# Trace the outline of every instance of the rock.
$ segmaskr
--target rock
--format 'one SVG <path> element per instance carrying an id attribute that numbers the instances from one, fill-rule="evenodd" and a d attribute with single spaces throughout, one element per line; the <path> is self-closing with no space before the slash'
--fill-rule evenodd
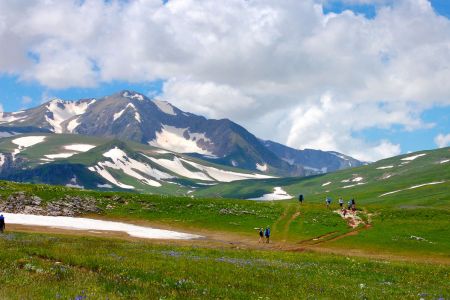
<path id="1" fill-rule="evenodd" d="M 0 198 L 0 211 L 3 211 L 11 213 L 18 213 L 55 216 L 75 216 L 84 213 L 98 213 L 101 211 L 97 206 L 96 199 L 91 197 L 65 196 L 62 199 L 48 203 L 44 208 L 42 199 L 34 195 L 29 196 L 22 192 L 17 192 L 10 195 L 5 201 Z"/>

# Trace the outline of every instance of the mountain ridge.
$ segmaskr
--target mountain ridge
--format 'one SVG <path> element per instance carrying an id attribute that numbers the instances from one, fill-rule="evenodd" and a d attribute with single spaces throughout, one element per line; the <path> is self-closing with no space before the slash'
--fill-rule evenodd
<path id="1" fill-rule="evenodd" d="M 265 144 L 259 139 L 240 125 L 228 119 L 210 119 L 183 111 L 168 102 L 156 99 L 150 99 L 144 95 L 132 91 L 124 90 L 115 94 L 97 99 L 93 98 L 82 99 L 75 101 L 66 101 L 59 99 L 52 100 L 37 107 L 18 112 L 4 113 L 0 116 L 0 125 L 3 130 L 0 134 L 6 136 L 23 131 L 28 127 L 28 132 L 47 131 L 60 134 L 65 133 L 112 138 L 137 142 L 181 153 L 190 153 L 206 160 L 223 165 L 242 168 L 252 171 L 257 171 L 280 176 L 304 176 L 347 167 L 343 159 L 336 156 L 329 169 L 311 167 L 306 170 L 298 158 L 292 164 L 284 156 Z M 290 153 L 296 153 L 297 157 L 303 154 L 298 150 L 282 145 Z M 317 154 L 325 155 L 325 151 Z M 352 159 L 357 166 L 357 160 Z"/>

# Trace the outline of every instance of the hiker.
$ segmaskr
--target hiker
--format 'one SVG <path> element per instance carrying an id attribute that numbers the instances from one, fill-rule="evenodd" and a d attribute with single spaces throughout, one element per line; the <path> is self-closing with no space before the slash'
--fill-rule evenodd
<path id="1" fill-rule="evenodd" d="M 344 202 L 342 198 L 342 197 L 339 197 L 339 203 L 341 210 L 343 207 Z"/>
<path id="2" fill-rule="evenodd" d="M 3 233 L 5 229 L 5 219 L 2 213 L 0 216 L 0 233 Z"/>
<path id="3" fill-rule="evenodd" d="M 351 208 L 354 213 L 356 209 L 356 204 L 354 198 L 352 198 L 351 201 Z"/>
<path id="4" fill-rule="evenodd" d="M 352 205 L 352 203 L 350 199 L 347 204 L 348 204 L 348 210 L 350 210 Z"/>
<path id="5" fill-rule="evenodd" d="M 264 232 L 263 228 L 261 228 L 263 227 L 259 228 L 259 242 L 257 243 L 261 243 L 263 242 Z"/>
<path id="6" fill-rule="evenodd" d="M 298 199 L 301 205 L 303 202 L 304 198 L 303 194 L 300 194 Z"/>
<path id="7" fill-rule="evenodd" d="M 265 230 L 265 233 L 264 234 L 266 238 L 266 243 L 269 243 L 270 235 L 270 228 L 268 225 Z"/>
<path id="8" fill-rule="evenodd" d="M 326 198 L 326 202 L 327 208 L 329 208 L 332 200 L 330 200 L 332 199 L 327 196 Z"/>

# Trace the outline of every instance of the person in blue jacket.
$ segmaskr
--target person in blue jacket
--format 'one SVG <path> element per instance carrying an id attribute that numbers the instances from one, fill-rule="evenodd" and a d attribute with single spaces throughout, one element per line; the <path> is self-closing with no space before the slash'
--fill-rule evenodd
<path id="1" fill-rule="evenodd" d="M 270 237 L 270 232 L 271 234 L 270 229 L 270 228 L 268 225 L 265 230 L 265 233 L 264 234 L 266 238 L 266 243 L 269 243 Z"/>

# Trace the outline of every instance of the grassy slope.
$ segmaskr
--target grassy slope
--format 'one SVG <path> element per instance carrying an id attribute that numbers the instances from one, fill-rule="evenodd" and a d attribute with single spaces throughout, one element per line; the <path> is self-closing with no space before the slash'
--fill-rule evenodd
<path id="1" fill-rule="evenodd" d="M 131 242 L 105 239 L 17 233 L 0 236 L 0 286 L 0 299 L 51 299 L 56 298 L 69 299 L 86 299 L 162 299 L 294 299 L 317 298 L 354 299 L 394 298 L 399 299 L 432 299 L 449 297 L 450 289 L 449 267 L 445 266 L 396 262 L 389 263 L 328 255 L 308 253 L 292 253 L 272 251 L 230 250 L 155 245 L 145 242 Z"/>
<path id="2" fill-rule="evenodd" d="M 448 206 L 450 198 L 448 191 L 450 190 L 450 162 L 440 164 L 441 160 L 450 159 L 450 148 L 418 152 L 428 154 L 400 167 L 401 159 L 416 154 L 410 154 L 383 160 L 367 166 L 344 170 L 320 176 L 301 178 L 289 178 L 243 181 L 217 185 L 206 188 L 196 193 L 196 196 L 204 197 L 219 196 L 233 198 L 243 198 L 258 197 L 265 193 L 271 193 L 274 186 L 281 186 L 292 195 L 304 194 L 308 202 L 323 202 L 327 194 L 336 200 L 340 196 L 347 200 L 351 197 L 355 197 L 359 204 L 374 203 L 393 206 L 403 205 Z M 440 181 L 447 182 L 433 186 L 427 186 L 380 197 L 384 193 L 408 188 L 416 185 Z M 346 188 L 342 188 L 358 182 L 342 182 L 359 176 L 364 178 L 359 182 L 367 184 Z M 380 170 L 376 168 L 394 165 L 394 168 Z M 391 174 L 390 178 L 384 179 L 382 178 Z M 330 184 L 322 186 L 329 182 Z"/>

